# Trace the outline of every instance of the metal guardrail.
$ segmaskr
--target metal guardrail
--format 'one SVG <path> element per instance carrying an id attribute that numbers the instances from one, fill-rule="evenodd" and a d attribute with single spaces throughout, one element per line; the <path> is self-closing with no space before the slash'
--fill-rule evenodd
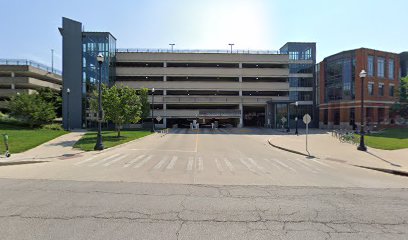
<path id="1" fill-rule="evenodd" d="M 26 66 L 30 66 L 35 67 L 42 70 L 52 73 L 60 75 L 62 75 L 62 71 L 48 66 L 44 64 L 39 63 L 35 61 L 26 59 L 0 59 L 0 65 L 11 65 Z"/>
<path id="2" fill-rule="evenodd" d="M 223 49 L 177 49 L 173 50 L 169 49 L 155 49 L 135 48 L 118 48 L 115 52 L 122 53 L 220 53 L 241 54 L 271 54 L 286 55 L 277 50 L 247 50 L 239 49 L 233 50 L 231 53 L 231 50 Z"/>

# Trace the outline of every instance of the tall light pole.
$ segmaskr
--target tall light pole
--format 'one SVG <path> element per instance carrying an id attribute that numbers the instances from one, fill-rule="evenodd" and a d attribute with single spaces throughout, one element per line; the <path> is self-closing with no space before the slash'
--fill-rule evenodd
<path id="1" fill-rule="evenodd" d="M 154 94 L 155 90 L 156 89 L 152 88 L 152 111 L 151 115 L 152 123 L 152 127 L 151 132 L 155 132 L 155 128 L 154 117 Z"/>
<path id="2" fill-rule="evenodd" d="M 70 109 L 69 102 L 70 92 L 70 88 L 68 88 L 66 89 L 67 97 L 67 130 L 70 131 L 70 116 L 69 107 Z"/>
<path id="3" fill-rule="evenodd" d="M 232 48 L 234 45 L 234 43 L 230 43 L 227 45 L 230 45 L 231 52 L 232 54 Z"/>
<path id="4" fill-rule="evenodd" d="M 55 72 L 54 71 L 54 49 L 51 49 L 51 73 Z"/>
<path id="5" fill-rule="evenodd" d="M 168 44 L 171 46 L 171 52 L 173 52 L 174 46 L 176 44 L 173 43 Z"/>
<path id="6" fill-rule="evenodd" d="M 296 110 L 296 118 L 295 116 L 296 125 L 295 134 L 298 135 L 298 105 L 299 105 L 298 101 L 295 102 Z"/>
<path id="7" fill-rule="evenodd" d="M 359 76 L 361 80 L 361 116 L 360 135 L 360 143 L 357 149 L 361 151 L 367 151 L 367 147 L 365 146 L 364 139 L 364 133 L 365 135 L 364 128 L 364 88 L 364 80 L 367 75 L 366 71 L 364 70 L 362 70 L 359 75 Z"/>
<path id="8" fill-rule="evenodd" d="M 101 68 L 102 70 L 102 64 L 104 61 L 104 57 L 101 53 L 97 55 L 97 60 L 99 64 L 99 75 L 98 94 L 98 127 L 97 140 L 94 150 L 103 150 L 104 148 L 102 141 L 101 129 L 102 119 L 102 91 L 101 87 L 102 81 L 102 73 Z"/>

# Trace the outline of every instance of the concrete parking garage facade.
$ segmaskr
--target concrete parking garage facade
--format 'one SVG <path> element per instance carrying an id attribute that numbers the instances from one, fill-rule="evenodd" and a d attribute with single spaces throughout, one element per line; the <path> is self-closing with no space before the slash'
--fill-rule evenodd
<path id="1" fill-rule="evenodd" d="M 288 43 L 278 51 L 222 50 L 136 49 L 116 49 L 115 38 L 108 32 L 83 32 L 81 23 L 63 17 L 63 26 L 60 30 L 63 40 L 64 88 L 68 87 L 79 92 L 76 104 L 70 100 L 70 106 L 63 105 L 66 109 L 77 112 L 70 125 L 78 128 L 91 126 L 93 121 L 89 116 L 89 104 L 86 104 L 99 76 L 97 72 L 96 55 L 102 52 L 110 64 L 103 64 L 102 77 L 103 83 L 111 85 L 128 86 L 135 89 L 149 88 L 149 102 L 153 103 L 152 91 L 154 87 L 154 116 L 156 127 L 189 127 L 194 120 L 204 127 L 209 127 L 213 124 L 235 127 L 252 126 L 277 128 L 282 126 L 281 118 L 289 119 L 290 126 L 294 125 L 295 114 L 294 102 L 299 101 L 299 112 L 314 115 L 315 105 L 313 100 L 314 86 L 315 43 Z M 305 81 L 310 82 L 307 86 L 302 85 Z M 291 81 L 297 83 L 292 86 Z"/>

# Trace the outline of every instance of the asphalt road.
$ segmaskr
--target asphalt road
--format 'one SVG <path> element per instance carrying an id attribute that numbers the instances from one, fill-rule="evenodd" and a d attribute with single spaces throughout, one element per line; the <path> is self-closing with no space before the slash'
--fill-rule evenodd
<path id="1" fill-rule="evenodd" d="M 97 153 L 87 153 L 50 159 L 40 159 L 37 163 L 4 165 L 0 166 L 0 239 L 235 239 L 408 239 L 408 178 L 350 166 L 340 162 L 318 159 L 308 159 L 273 148 L 267 144 L 268 132 L 261 130 L 240 129 L 211 131 L 207 129 L 199 132 L 178 130 L 166 135 L 157 134 L 122 146 Z"/>
<path id="2" fill-rule="evenodd" d="M 346 187 L 400 188 L 408 187 L 408 178 L 401 177 L 365 169 L 358 168 L 339 162 L 321 159 L 308 159 L 304 157 L 273 148 L 266 142 L 270 136 L 266 130 L 248 129 L 217 130 L 203 129 L 199 132 L 180 129 L 172 133 L 163 136 L 158 134 L 122 146 L 97 153 L 93 152 L 60 158 L 40 159 L 38 163 L 13 165 L 0 167 L 0 178 L 65 180 L 86 181 L 113 181 L 159 183 L 195 184 L 236 185 L 264 185 L 297 186 Z"/>
<path id="3" fill-rule="evenodd" d="M 314 187 L 244 186 L 187 185 L 138 183 L 98 182 L 2 179 L 0 183 L 0 236 L 2 240 L 35 239 L 41 240 L 52 239 L 141 239 L 145 240 L 199 239 L 314 239 L 408 239 L 408 191 L 400 189 L 330 188 Z"/>

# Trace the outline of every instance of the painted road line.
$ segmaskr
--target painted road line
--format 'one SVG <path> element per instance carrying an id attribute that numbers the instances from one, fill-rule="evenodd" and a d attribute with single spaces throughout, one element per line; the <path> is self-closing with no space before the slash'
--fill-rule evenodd
<path id="1" fill-rule="evenodd" d="M 223 172 L 224 171 L 222 166 L 218 160 L 218 158 L 215 158 L 214 160 L 216 164 L 217 168 L 219 172 Z"/>
<path id="2" fill-rule="evenodd" d="M 173 169 L 175 165 L 178 158 L 177 156 L 173 156 L 171 160 L 167 166 L 166 169 Z"/>
<path id="3" fill-rule="evenodd" d="M 135 164 L 134 168 L 139 168 L 141 167 L 150 160 L 153 156 L 151 155 L 147 157 L 141 161 Z"/>
<path id="4" fill-rule="evenodd" d="M 198 159 L 198 171 L 203 171 L 203 160 L 200 156 Z"/>
<path id="5" fill-rule="evenodd" d="M 192 171 L 194 163 L 194 158 L 193 157 L 189 157 L 188 163 L 186 169 L 188 171 Z"/>
<path id="6" fill-rule="evenodd" d="M 256 170 L 252 168 L 253 167 L 242 158 L 240 158 L 241 163 L 245 166 L 246 166 L 247 169 L 255 174 L 259 175 L 258 174 Z"/>
<path id="7" fill-rule="evenodd" d="M 285 168 L 286 168 L 294 172 L 298 172 L 296 170 L 292 168 L 287 165 L 276 159 L 274 159 L 274 161 Z"/>
<path id="8" fill-rule="evenodd" d="M 314 166 L 313 167 L 308 164 L 304 163 L 302 160 L 296 159 L 290 159 L 287 161 L 290 161 L 299 166 L 304 168 L 305 169 L 314 173 L 319 173 L 317 172 L 322 170 Z"/>
<path id="9" fill-rule="evenodd" d="M 272 160 L 268 159 L 265 158 L 264 160 L 271 164 L 273 167 L 279 169 L 277 170 L 281 170 L 281 167 Z"/>
<path id="10" fill-rule="evenodd" d="M 125 167 L 126 168 L 135 163 L 144 157 L 145 157 L 145 155 L 141 155 L 137 157 L 131 161 L 127 163 L 122 167 Z"/>
<path id="11" fill-rule="evenodd" d="M 123 155 L 111 161 L 104 164 L 102 165 L 105 167 L 110 165 L 123 159 L 127 157 L 129 155 Z"/>
<path id="12" fill-rule="evenodd" d="M 121 154 L 115 154 L 113 155 L 112 155 L 97 162 L 93 163 L 88 166 L 93 167 L 100 164 L 105 162 L 120 155 Z"/>
<path id="13" fill-rule="evenodd" d="M 271 173 L 269 172 L 263 167 L 258 164 L 254 159 L 250 158 L 248 158 L 248 161 L 258 169 L 263 172 L 265 173 L 269 173 L 267 174 Z"/>
<path id="14" fill-rule="evenodd" d="M 162 160 L 153 167 L 153 169 L 159 169 L 163 166 L 166 161 L 167 163 L 168 156 L 164 156 Z"/>
<path id="15" fill-rule="evenodd" d="M 231 162 L 226 158 L 224 158 L 224 161 L 230 172 L 234 172 L 234 168 Z"/>
<path id="16" fill-rule="evenodd" d="M 93 156 L 89 158 L 76 163 L 74 165 L 78 166 L 79 165 L 90 161 L 96 158 L 97 156 L 98 158 L 98 155 L 94 155 L 96 156 Z"/>
<path id="17" fill-rule="evenodd" d="M 321 162 L 317 160 L 310 160 L 325 167 L 333 169 L 335 168 L 325 163 Z"/>

